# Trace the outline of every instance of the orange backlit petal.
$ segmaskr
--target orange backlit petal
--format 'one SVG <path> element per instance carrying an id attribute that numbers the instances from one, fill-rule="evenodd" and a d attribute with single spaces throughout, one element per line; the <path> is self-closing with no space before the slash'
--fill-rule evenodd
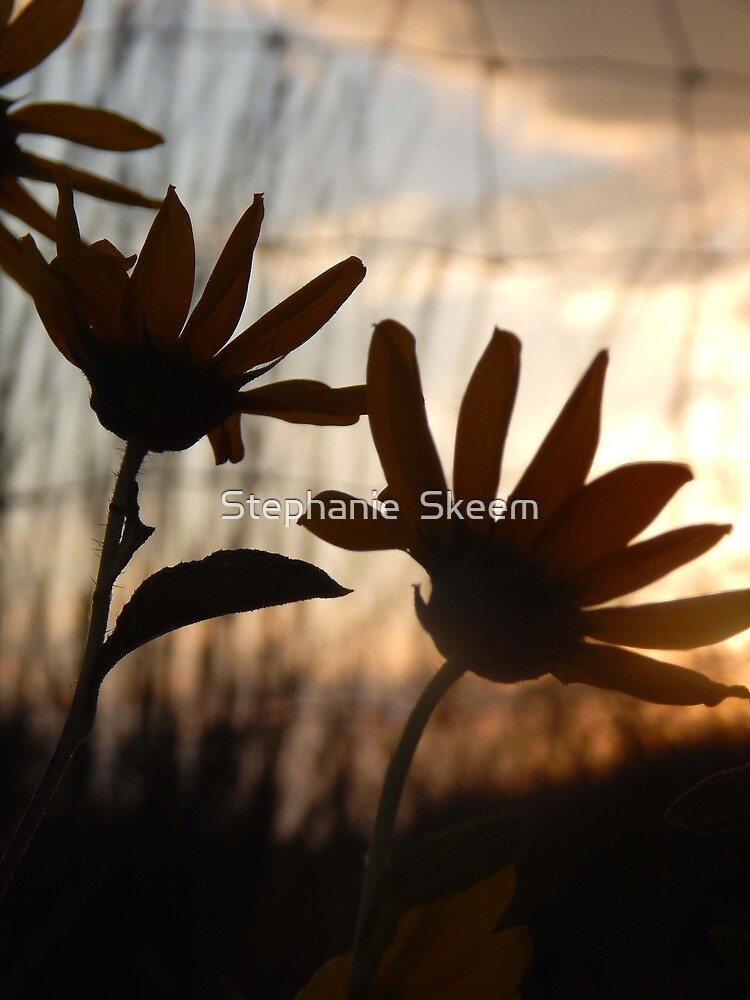
<path id="1" fill-rule="evenodd" d="M 0 222 L 0 268 L 23 289 L 28 291 L 28 281 L 22 263 L 22 251 L 20 241 Z"/>
<path id="2" fill-rule="evenodd" d="M 75 212 L 72 189 L 66 177 L 62 174 L 58 180 L 58 208 L 56 218 L 57 235 L 56 242 L 58 254 L 76 254 L 82 251 L 82 243 L 77 218 Z"/>
<path id="3" fill-rule="evenodd" d="M 478 499 L 487 504 L 496 497 L 502 463 L 503 452 L 516 395 L 520 371 L 520 341 L 513 334 L 496 329 L 470 379 L 460 407 L 457 426 L 453 470 L 453 485 L 456 496 L 464 500 Z"/>
<path id="4" fill-rule="evenodd" d="M 680 528 L 632 545 L 607 557 L 593 566 L 576 579 L 578 602 L 582 607 L 600 604 L 633 592 L 659 579 L 709 550 L 731 531 L 731 525 L 700 524 Z"/>
<path id="5" fill-rule="evenodd" d="M 20 107 L 10 112 L 8 117 L 20 132 L 54 136 L 93 148 L 115 151 L 132 151 L 150 148 L 163 142 L 163 136 L 122 115 L 102 109 L 59 102 L 39 102 Z"/>
<path id="6" fill-rule="evenodd" d="M 40 318 L 54 344 L 67 360 L 78 367 L 81 345 L 77 322 L 67 292 L 52 272 L 30 236 L 21 238 L 22 254 L 22 264 L 27 286 L 33 298 Z"/>
<path id="7" fill-rule="evenodd" d="M 693 478 L 691 470 L 686 465 L 662 462 L 643 462 L 621 466 L 592 481 L 575 493 L 547 523 L 532 547 L 531 556 L 543 560 L 546 572 L 555 579 L 565 579 L 581 572 L 601 559 L 626 545 L 655 519 L 679 488 Z"/>
<path id="8" fill-rule="evenodd" d="M 510 497 L 511 502 L 516 499 L 532 499 L 538 503 L 539 520 L 516 520 L 508 523 L 508 529 L 519 544 L 527 544 L 541 529 L 545 523 L 572 494 L 583 485 L 590 470 L 598 444 L 602 395 L 608 356 L 604 351 L 599 353 L 569 398 Z"/>
<path id="9" fill-rule="evenodd" d="M 241 412 L 277 417 L 290 422 L 323 425 L 349 425 L 355 423 L 366 409 L 365 386 L 356 386 L 333 388 L 321 382 L 300 379 L 282 381 L 242 392 Z"/>
<path id="10" fill-rule="evenodd" d="M 195 272 L 195 246 L 190 218 L 171 185 L 163 203 L 152 224 L 130 279 L 125 297 L 125 326 L 131 325 L 140 340 L 140 331 L 146 332 L 159 351 L 168 352 L 175 348 L 191 304 Z"/>
<path id="11" fill-rule="evenodd" d="M 189 347 L 191 355 L 198 361 L 208 361 L 225 344 L 235 330 L 245 304 L 254 251 L 258 241 L 264 213 L 263 196 L 257 193 L 252 204 L 243 215 L 232 232 L 208 280 L 204 292 L 193 310 L 183 333 L 183 339 Z"/>
<path id="12" fill-rule="evenodd" d="M 79 254 L 55 258 L 49 269 L 64 280 L 68 289 L 68 297 L 75 310 L 85 321 L 100 344 L 105 347 L 127 347 L 131 343 L 128 329 L 124 327 L 122 317 L 122 304 L 127 284 L 127 274 L 121 261 L 110 255 Z"/>
<path id="13" fill-rule="evenodd" d="M 56 174 L 61 170 L 65 172 L 75 190 L 113 203 L 140 207 L 155 208 L 160 205 L 160 201 L 146 196 L 122 184 L 103 178 L 84 170 L 50 160 L 44 157 L 24 151 L 24 168 L 18 175 L 33 180 L 54 182 Z"/>
<path id="14" fill-rule="evenodd" d="M 68 37 L 77 22 L 83 6 L 83 0 L 32 0 L 0 33 L 0 84 L 8 83 L 38 65 Z"/>
<path id="15" fill-rule="evenodd" d="M 740 685 L 726 685 L 712 680 L 699 672 L 613 646 L 586 644 L 575 658 L 570 658 L 551 672 L 564 684 L 583 683 L 604 689 L 615 690 L 652 703 L 671 705 L 699 705 L 714 706 L 728 697 L 750 698 L 747 688 Z"/>
<path id="16" fill-rule="evenodd" d="M 412 546 L 413 538 L 407 524 L 397 517 L 392 519 L 376 513 L 376 509 L 371 504 L 343 492 L 330 490 L 321 493 L 314 497 L 307 513 L 300 518 L 298 523 L 303 525 L 319 538 L 334 545 L 352 551 L 370 551 L 400 549 L 406 551 Z M 329 512 L 339 513 L 344 509 L 346 517 L 331 517 Z M 319 508 L 322 502 L 326 514 Z"/>
<path id="17" fill-rule="evenodd" d="M 31 228 L 36 230 L 52 240 L 56 238 L 56 224 L 55 217 L 36 201 L 12 175 L 0 175 L 0 208 L 10 213 Z"/>
<path id="18" fill-rule="evenodd" d="M 221 424 L 208 433 L 208 438 L 214 452 L 215 462 L 218 466 L 228 462 L 237 463 L 244 457 L 245 451 L 242 439 L 239 413 L 234 413 Z"/>
<path id="19" fill-rule="evenodd" d="M 389 486 L 403 511 L 418 530 L 426 525 L 446 538 L 451 527 L 444 519 L 422 523 L 421 495 L 427 491 L 439 491 L 444 497 L 447 487 L 442 468 L 427 420 L 416 358 L 414 337 L 407 329 L 395 321 L 387 320 L 377 324 L 372 337 L 367 366 L 367 403 L 372 435 Z"/>
<path id="20" fill-rule="evenodd" d="M 331 318 L 364 278 L 366 268 L 358 258 L 350 257 L 324 272 L 273 308 L 243 332 L 222 351 L 220 357 L 220 372 L 225 375 L 239 375 L 261 365 L 280 359 L 312 337 Z"/>
<path id="21" fill-rule="evenodd" d="M 742 589 L 670 601 L 630 607 L 617 607 L 597 609 L 581 612 L 581 620 L 586 634 L 601 641 L 648 649 L 690 649 L 720 642 L 750 627 L 750 589 Z"/>

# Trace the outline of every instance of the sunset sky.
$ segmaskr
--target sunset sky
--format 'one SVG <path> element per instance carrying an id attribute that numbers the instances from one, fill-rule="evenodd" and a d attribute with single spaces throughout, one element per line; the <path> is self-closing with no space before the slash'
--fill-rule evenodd
<path id="1" fill-rule="evenodd" d="M 431 425 L 448 464 L 457 409 L 467 378 L 495 324 L 515 331 L 524 343 L 522 383 L 499 495 L 507 494 L 584 368 L 603 345 L 612 349 L 602 442 L 594 472 L 637 458 L 689 461 L 697 476 L 657 525 L 732 520 L 737 528 L 718 550 L 652 593 L 686 593 L 746 585 L 750 530 L 750 394 L 749 254 L 750 246 L 750 9 L 738 0 L 604 4 L 588 0 L 393 0 L 375 5 L 359 0 L 139 0 L 89 0 L 76 33 L 37 73 L 14 84 L 13 95 L 104 104 L 165 132 L 167 145 L 129 158 L 65 149 L 65 156 L 159 195 L 173 182 L 193 218 L 203 280 L 235 221 L 258 190 L 266 194 L 266 217 L 247 309 L 247 322 L 314 275 L 351 253 L 363 257 L 369 276 L 331 324 L 278 369 L 278 377 L 312 377 L 343 385 L 363 379 L 371 324 L 392 315 L 416 334 Z M 415 630 L 409 586 L 421 573 L 397 552 L 352 558 L 314 541 L 299 528 L 221 522 L 221 490 L 235 487 L 265 497 L 304 496 L 305 489 L 341 488 L 367 497 L 384 484 L 365 422 L 352 429 L 309 429 L 246 421 L 246 440 L 255 454 L 244 466 L 212 472 L 205 442 L 177 459 L 152 458 L 144 485 L 144 516 L 176 515 L 160 525 L 160 560 L 173 562 L 213 546 L 258 545 L 313 559 L 357 592 L 345 601 L 352 620 L 366 622 L 374 607 L 396 632 Z M 21 401 L 15 406 L 12 429 L 23 443 L 12 471 L 20 518 L 28 517 L 23 495 L 103 474 L 114 464 L 112 443 L 87 410 L 85 381 L 54 353 L 34 315 L 5 287 L 2 306 L 9 328 L 27 328 L 19 393 L 46 393 L 58 415 L 51 421 L 38 414 L 46 446 L 34 442 Z M 91 239 L 107 236 L 128 253 L 139 248 L 152 216 L 77 199 L 84 232 Z M 73 518 L 64 534 L 50 529 L 65 577 L 81 575 L 80 542 L 93 534 Z M 311 609 L 306 619 L 327 634 L 343 612 L 344 604 Z M 159 498 L 167 471 L 176 499 L 167 508 Z M 377 593 L 387 581 L 388 601 Z"/>

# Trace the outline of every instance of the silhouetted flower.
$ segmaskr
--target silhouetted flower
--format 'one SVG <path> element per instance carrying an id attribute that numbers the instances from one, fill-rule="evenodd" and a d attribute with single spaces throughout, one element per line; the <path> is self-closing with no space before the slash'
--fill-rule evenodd
<path id="1" fill-rule="evenodd" d="M 181 451 L 208 434 L 218 462 L 239 461 L 244 453 L 240 431 L 240 413 L 266 414 L 294 422 L 322 424 L 354 424 L 365 407 L 364 386 L 333 389 L 319 382 L 295 379 L 245 391 L 241 388 L 264 373 L 320 330 L 362 280 L 366 269 L 354 256 L 332 267 L 279 304 L 230 341 L 245 304 L 253 256 L 263 216 L 262 196 L 257 195 L 234 229 L 211 274 L 204 291 L 189 317 L 195 273 L 195 250 L 190 217 L 170 187 L 130 276 L 135 257 L 126 258 L 106 240 L 85 247 L 80 241 L 70 188 L 61 190 L 58 214 L 58 254 L 48 265 L 30 237 L 25 237 L 23 263 L 28 285 L 44 325 L 57 348 L 88 377 L 91 387 L 91 405 L 103 426 L 125 440 L 137 441 L 152 452 Z"/>
<path id="2" fill-rule="evenodd" d="M 454 499 L 482 501 L 472 509 L 462 504 L 465 521 L 448 515 L 446 480 L 427 424 L 412 334 L 390 319 L 376 326 L 369 355 L 367 393 L 372 434 L 388 483 L 385 495 L 398 502 L 398 517 L 390 521 L 360 501 L 348 520 L 330 519 L 313 504 L 303 523 L 319 537 L 355 551 L 396 548 L 409 552 L 430 574 L 433 589 L 427 603 L 416 588 L 416 614 L 444 656 L 493 681 L 514 682 L 551 673 L 564 683 L 582 682 L 659 703 L 714 705 L 728 696 L 750 697 L 746 687 L 721 685 L 699 673 L 621 648 L 688 649 L 715 643 L 750 627 L 750 590 L 742 590 L 632 607 L 596 607 L 651 583 L 711 548 L 731 529 L 729 525 L 699 524 L 631 544 L 693 475 L 685 465 L 659 462 L 632 463 L 586 483 L 598 443 L 601 403 L 607 354 L 600 352 L 575 389 L 509 499 L 505 520 L 494 520 L 489 504 L 496 496 L 504 447 L 520 371 L 520 343 L 514 335 L 497 329 L 470 379 L 458 417 L 453 470 Z M 508 516 L 515 501 L 536 500 L 539 519 Z M 327 492 L 319 496 L 330 512 L 351 501 L 345 494 Z M 439 497 L 442 516 L 436 516 Z"/>
<path id="3" fill-rule="evenodd" d="M 19 183 L 19 178 L 35 181 L 54 182 L 60 171 L 64 171 L 73 188 L 105 200 L 122 204 L 156 207 L 159 203 L 123 185 L 70 166 L 60 164 L 23 149 L 17 144 L 20 134 L 37 134 L 58 137 L 93 148 L 116 151 L 131 151 L 149 148 L 164 141 L 159 134 L 117 114 L 100 109 L 55 102 L 16 104 L 16 100 L 0 96 L 0 209 L 51 239 L 55 239 L 55 218 Z M 67 38 L 78 20 L 84 0 L 33 0 L 12 18 L 13 0 L 4 0 L 0 5 L 0 86 L 10 83 L 37 66 Z M 0 222 L 0 266 L 20 284 L 24 284 L 18 242 L 9 230 Z"/>
<path id="4" fill-rule="evenodd" d="M 460 997 L 475 1000 L 516 1000 L 519 983 L 532 956 L 532 942 L 525 927 L 494 931 L 498 921 L 509 905 L 514 891 L 514 876 L 512 868 L 507 868 L 454 895 L 409 909 L 401 917 L 393 940 L 382 958 L 371 994 L 371 1000 L 456 1000 Z M 351 957 L 350 953 L 331 960 L 316 973 L 298 996 L 296 1000 L 345 1000 Z"/>

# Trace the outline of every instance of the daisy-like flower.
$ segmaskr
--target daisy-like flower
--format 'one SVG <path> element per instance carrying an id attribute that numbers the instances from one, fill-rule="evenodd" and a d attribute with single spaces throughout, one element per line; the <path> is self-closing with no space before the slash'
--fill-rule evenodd
<path id="1" fill-rule="evenodd" d="M 515 886 L 513 868 L 507 868 L 454 895 L 409 909 L 400 918 L 394 938 L 381 960 L 369 1000 L 455 1000 L 460 997 L 475 1000 L 517 1000 L 518 986 L 532 956 L 532 944 L 528 931 L 521 926 L 495 932 L 495 927 L 511 901 Z M 317 972 L 295 1000 L 345 1000 L 352 955 L 348 953 L 330 961 Z"/>
<path id="2" fill-rule="evenodd" d="M 48 264 L 30 236 L 22 239 L 24 275 L 40 316 L 53 342 L 65 357 L 85 374 L 91 386 L 91 405 L 103 426 L 125 440 L 138 442 L 146 451 L 181 451 L 208 434 L 218 463 L 240 460 L 244 453 L 239 424 L 241 413 L 265 414 L 295 423 L 354 424 L 366 405 L 363 385 L 334 389 L 318 381 L 292 380 L 243 391 L 243 387 L 273 367 L 290 352 L 312 337 L 333 315 L 364 277 L 362 261 L 351 256 L 318 276 L 230 340 L 245 304 L 253 256 L 263 216 L 263 196 L 257 195 L 232 232 L 190 316 L 195 270 L 195 249 L 190 217 L 170 187 L 135 264 L 105 240 L 86 246 L 80 239 L 70 188 L 61 187 L 59 204 L 57 256 Z"/>
<path id="3" fill-rule="evenodd" d="M 18 142 L 20 135 L 35 134 L 58 137 L 93 148 L 116 151 L 131 151 L 149 148 L 164 141 L 159 134 L 117 114 L 105 110 L 57 102 L 17 103 L 15 99 L 0 96 L 0 209 L 51 239 L 55 239 L 55 219 L 28 191 L 18 179 L 53 182 L 61 170 L 75 189 L 112 202 L 157 208 L 158 202 L 120 184 L 79 169 L 57 163 L 21 148 Z M 0 0 L 0 86 L 10 83 L 36 67 L 68 37 L 77 22 L 83 6 L 83 0 L 33 0 L 13 17 L 14 0 Z M 10 231 L 0 222 L 0 266 L 15 280 L 24 285 L 18 242 Z"/>
<path id="4" fill-rule="evenodd" d="M 750 627 L 750 590 L 740 590 L 654 604 L 599 607 L 657 580 L 711 548 L 732 528 L 723 524 L 698 524 L 634 542 L 692 475 L 685 465 L 662 462 L 625 464 L 587 483 L 598 442 L 607 352 L 599 353 L 576 387 L 507 502 L 505 519 L 494 519 L 492 509 L 520 372 L 520 342 L 514 335 L 496 329 L 469 382 L 458 416 L 453 469 L 453 497 L 462 501 L 463 520 L 448 515 L 447 484 L 426 419 L 413 336 L 390 319 L 377 325 L 370 348 L 367 378 L 367 402 L 372 434 L 389 485 L 384 494 L 398 505 L 398 516 L 388 519 L 374 507 L 332 490 L 317 497 L 303 523 L 321 538 L 351 550 L 401 549 L 410 553 L 430 574 L 432 588 L 428 602 L 415 590 L 417 616 L 445 658 L 496 682 L 516 682 L 550 673 L 564 683 L 581 682 L 663 704 L 715 704 L 729 696 L 750 698 L 747 687 L 717 683 L 700 673 L 623 648 L 684 650 L 716 643 Z M 536 500 L 538 517 L 509 517 L 516 500 Z M 443 516 L 436 517 L 438 496 Z M 352 515 L 341 520 L 341 509 Z"/>

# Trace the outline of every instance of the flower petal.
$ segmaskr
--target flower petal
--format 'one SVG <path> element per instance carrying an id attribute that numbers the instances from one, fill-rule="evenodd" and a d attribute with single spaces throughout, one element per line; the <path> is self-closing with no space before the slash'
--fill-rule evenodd
<path id="1" fill-rule="evenodd" d="M 414 540 L 409 528 L 399 517 L 387 518 L 368 502 L 339 491 L 328 490 L 317 495 L 311 500 L 307 512 L 297 521 L 317 537 L 336 546 L 352 551 L 372 551 L 398 549 L 408 551 Z"/>
<path id="2" fill-rule="evenodd" d="M 613 599 L 635 591 L 659 579 L 709 550 L 731 531 L 732 526 L 727 524 L 701 524 L 680 528 L 629 546 L 606 557 L 589 568 L 575 580 L 578 604 L 583 607 L 604 603 Z"/>
<path id="3" fill-rule="evenodd" d="M 56 236 L 56 226 L 55 217 L 33 198 L 19 182 L 12 175 L 0 175 L 0 207 L 17 218 L 31 228 L 41 233 L 53 241 Z"/>
<path id="4" fill-rule="evenodd" d="M 11 16 L 15 0 L 0 0 L 0 31 L 4 28 Z"/>
<path id="5" fill-rule="evenodd" d="M 750 693 L 746 687 L 739 685 L 727 685 L 714 681 L 697 671 L 667 663 L 627 650 L 605 645 L 584 644 L 576 658 L 571 657 L 550 672 L 564 684 L 583 683 L 604 689 L 615 690 L 652 703 L 672 705 L 699 705 L 714 706 L 729 696 L 750 699 Z"/>
<path id="6" fill-rule="evenodd" d="M 272 416 L 294 423 L 303 423 L 321 425 L 349 425 L 355 423 L 366 410 L 365 386 L 354 386 L 333 388 L 321 382 L 300 379 L 283 381 L 245 391 L 240 394 L 242 401 L 241 412 Z"/>
<path id="7" fill-rule="evenodd" d="M 239 413 L 233 413 L 219 425 L 208 433 L 209 440 L 214 452 L 216 466 L 228 462 L 237 463 L 241 461 L 245 453 L 244 445 L 242 439 Z"/>
<path id="8" fill-rule="evenodd" d="M 93 148 L 116 151 L 132 151 L 151 148 L 163 142 L 163 136 L 122 115 L 102 109 L 60 102 L 39 102 L 19 107 L 8 114 L 8 118 L 19 132 L 54 136 Z"/>
<path id="9" fill-rule="evenodd" d="M 124 323 L 140 336 L 140 331 L 146 332 L 159 351 L 168 352 L 175 348 L 191 303 L 195 272 L 195 247 L 190 217 L 177 196 L 174 187 L 170 186 L 163 203 L 152 224 L 129 282 L 124 303 Z"/>
<path id="10" fill-rule="evenodd" d="M 445 495 L 447 488 L 439 457 L 427 422 L 413 336 L 405 327 L 393 320 L 386 320 L 377 324 L 372 337 L 367 367 L 367 403 L 372 435 L 389 487 L 404 513 L 417 530 L 423 529 L 421 495 L 428 491 L 438 491 Z M 431 531 L 439 532 L 439 537 L 448 537 L 450 526 L 445 519 L 428 522 Z"/>
<path id="11" fill-rule="evenodd" d="M 39 155 L 24 151 L 24 169 L 19 175 L 31 180 L 54 182 L 56 173 L 63 169 L 69 179 L 72 187 L 76 190 L 113 203 L 140 207 L 159 208 L 160 202 L 122 184 L 98 176 L 87 171 L 53 161 Z"/>
<path id="12" fill-rule="evenodd" d="M 644 462 L 620 466 L 585 485 L 572 496 L 548 522 L 533 544 L 531 555 L 542 560 L 547 573 L 554 579 L 565 579 L 581 572 L 601 559 L 622 548 L 652 522 L 681 486 L 693 479 L 691 470 L 685 465 L 662 462 Z"/>
<path id="13" fill-rule="evenodd" d="M 258 241 L 264 213 L 262 194 L 256 194 L 252 203 L 236 225 L 214 267 L 201 297 L 193 310 L 181 337 L 189 348 L 192 356 L 198 361 L 208 361 L 225 344 L 235 330 L 245 304 L 254 251 Z"/>
<path id="14" fill-rule="evenodd" d="M 510 497 L 510 502 L 516 499 L 533 499 L 538 503 L 539 519 L 515 520 L 508 523 L 508 532 L 522 545 L 529 542 L 568 497 L 583 485 L 592 465 L 599 438 L 601 402 L 608 357 L 607 352 L 603 351 L 598 354 L 569 398 Z"/>
<path id="15" fill-rule="evenodd" d="M 581 620 L 586 634 L 597 640 L 642 648 L 657 649 L 688 649 L 715 644 L 750 628 L 750 588 L 670 601 L 630 607 L 617 607 L 597 609 L 581 612 Z"/>
<path id="16" fill-rule="evenodd" d="M 130 346 L 129 329 L 123 325 L 122 304 L 127 284 L 127 273 L 121 261 L 109 254 L 77 254 L 55 258 L 49 269 L 57 276 L 61 276 L 67 289 L 68 297 L 76 314 L 81 317 L 90 328 L 94 336 L 105 349 L 116 349 Z"/>
<path id="17" fill-rule="evenodd" d="M 231 342 L 221 353 L 220 371 L 222 375 L 240 375 L 257 366 L 280 359 L 312 337 L 335 313 L 364 278 L 366 268 L 358 258 L 350 257 L 324 272 L 269 311 Z"/>
<path id="18" fill-rule="evenodd" d="M 22 265 L 28 290 L 32 296 L 40 318 L 54 344 L 67 360 L 81 368 L 82 346 L 76 317 L 66 290 L 59 279 L 55 277 L 30 235 L 19 240 L 22 250 Z"/>
<path id="19" fill-rule="evenodd" d="M 58 208 L 56 218 L 56 242 L 58 255 L 63 254 L 79 254 L 82 250 L 82 242 L 74 205 L 73 192 L 66 176 L 61 174 L 58 183 Z"/>
<path id="20" fill-rule="evenodd" d="M 24 290 L 29 291 L 27 278 L 23 266 L 21 245 L 19 240 L 0 222 L 0 268 Z"/>
<path id="21" fill-rule="evenodd" d="M 520 341 L 511 333 L 495 329 L 491 340 L 470 378 L 459 412 L 456 435 L 453 470 L 453 485 L 456 496 L 464 500 L 478 499 L 487 504 L 496 497 L 500 474 L 504 447 L 515 400 L 520 372 Z"/>
<path id="22" fill-rule="evenodd" d="M 8 83 L 38 65 L 68 37 L 77 22 L 83 6 L 83 0 L 33 0 L 9 23 L 5 26 L 0 34 L 0 84 Z"/>

